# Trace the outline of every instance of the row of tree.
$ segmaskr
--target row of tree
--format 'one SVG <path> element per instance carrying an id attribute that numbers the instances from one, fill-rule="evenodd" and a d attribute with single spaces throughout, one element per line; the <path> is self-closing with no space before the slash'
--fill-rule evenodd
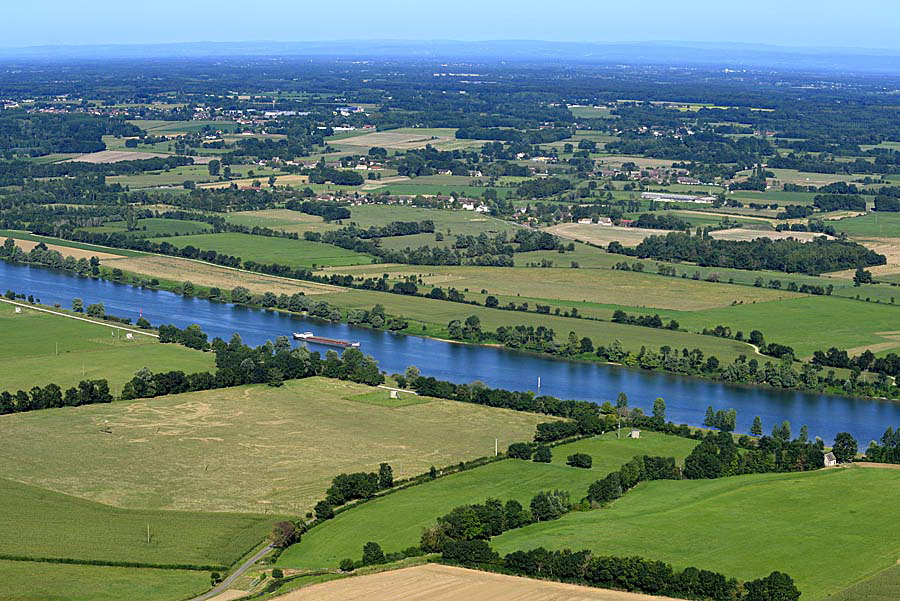
<path id="1" fill-rule="evenodd" d="M 788 574 L 776 571 L 763 578 L 742 582 L 715 572 L 689 567 L 679 571 L 664 562 L 635 557 L 599 556 L 588 550 L 574 552 L 569 549 L 550 551 L 542 547 L 530 550 L 515 551 L 501 559 L 484 540 L 449 543 L 442 552 L 442 560 L 450 563 L 480 567 L 533 578 L 554 580 L 596 587 L 706 601 L 797 601 L 801 594 Z"/>
<path id="2" fill-rule="evenodd" d="M 61 387 L 54 383 L 42 387 L 34 386 L 29 391 L 19 390 L 14 393 L 7 391 L 0 392 L 0 414 L 6 414 L 54 408 L 79 406 L 100 403 L 108 403 L 113 401 L 108 382 L 104 379 L 80 381 L 77 387 L 71 387 L 63 391 Z"/>

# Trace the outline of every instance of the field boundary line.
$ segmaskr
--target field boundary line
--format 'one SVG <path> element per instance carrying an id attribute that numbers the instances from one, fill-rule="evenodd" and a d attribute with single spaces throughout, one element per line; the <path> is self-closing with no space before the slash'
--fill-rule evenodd
<path id="1" fill-rule="evenodd" d="M 19 307 L 23 308 L 51 314 L 111 328 L 152 337 L 159 338 L 158 334 L 109 323 L 105 323 L 86 318 L 39 307 L 25 303 L 21 303 L 9 300 L 10 299 L 0 298 L 0 301 Z"/>

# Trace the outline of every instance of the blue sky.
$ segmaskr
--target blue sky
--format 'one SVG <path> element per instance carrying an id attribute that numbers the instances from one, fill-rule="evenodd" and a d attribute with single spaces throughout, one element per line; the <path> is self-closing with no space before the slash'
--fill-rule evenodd
<path id="1" fill-rule="evenodd" d="M 29 0 L 3 2 L 0 46 L 10 47 L 52 44 L 113 44 L 206 41 L 284 41 L 366 39 L 447 39 L 472 40 L 523 39 L 601 42 L 642 41 L 687 41 L 759 43 L 777 45 L 900 49 L 900 8 L 895 0 L 756 0 L 748 3 L 731 0 L 555 0 L 453 0 L 442 2 L 395 0 L 339 0 L 330 2 L 299 0 L 265 0 L 261 2 L 225 0 Z"/>

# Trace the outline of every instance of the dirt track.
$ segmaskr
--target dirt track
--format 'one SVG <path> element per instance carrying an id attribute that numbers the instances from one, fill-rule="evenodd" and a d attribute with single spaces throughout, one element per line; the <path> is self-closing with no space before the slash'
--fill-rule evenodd
<path id="1" fill-rule="evenodd" d="M 276 598 L 276 601 L 477 601 L 481 600 L 500 601 L 668 601 L 666 597 L 645 595 L 509 576 L 434 564 L 419 566 L 370 575 L 337 580 L 304 588 Z"/>

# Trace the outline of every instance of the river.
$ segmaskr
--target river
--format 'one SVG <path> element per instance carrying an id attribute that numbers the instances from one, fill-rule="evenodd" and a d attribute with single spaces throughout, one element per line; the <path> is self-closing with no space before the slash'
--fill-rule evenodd
<path id="1" fill-rule="evenodd" d="M 490 386 L 516 390 L 535 390 L 540 376 L 540 392 L 562 398 L 601 402 L 614 400 L 620 391 L 626 392 L 631 407 L 640 407 L 648 413 L 656 396 L 665 398 L 668 420 L 700 426 L 708 404 L 717 409 L 736 409 L 739 432 L 748 432 L 754 416 L 761 416 L 766 433 L 776 424 L 788 419 L 795 435 L 804 423 L 812 436 L 820 436 L 828 443 L 838 431 L 852 432 L 864 450 L 870 440 L 879 438 L 887 426 L 900 427 L 900 403 L 735 385 L 644 370 L 553 359 L 504 349 L 450 343 L 431 339 L 324 322 L 278 312 L 242 307 L 102 280 L 81 277 L 67 272 L 0 262 L 0 293 L 8 289 L 38 297 L 43 304 L 57 304 L 69 308 L 74 297 L 83 298 L 85 305 L 102 301 L 108 314 L 136 319 L 141 313 L 155 325 L 172 323 L 182 328 L 196 322 L 211 338 L 218 336 L 226 340 L 237 331 L 247 344 L 255 345 L 297 331 L 314 331 L 317 335 L 360 341 L 363 352 L 373 355 L 387 373 L 401 373 L 410 365 L 417 365 L 423 374 L 463 384 L 479 380 Z M 309 346 L 313 350 L 326 351 L 327 347 Z"/>

